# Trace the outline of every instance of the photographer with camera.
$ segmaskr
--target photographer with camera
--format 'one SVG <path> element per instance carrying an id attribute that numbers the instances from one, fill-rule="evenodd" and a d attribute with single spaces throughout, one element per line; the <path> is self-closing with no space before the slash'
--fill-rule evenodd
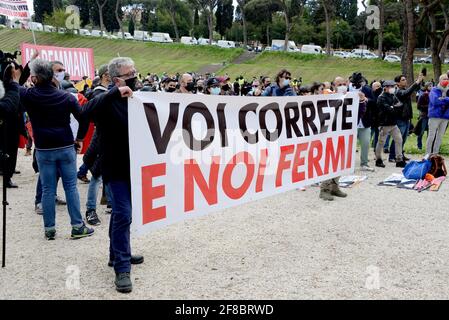
<path id="1" fill-rule="evenodd" d="M 394 81 L 396 82 L 397 88 L 395 95 L 399 101 L 402 105 L 402 112 L 398 115 L 397 124 L 402 136 L 402 153 L 406 141 L 409 134 L 410 124 L 413 117 L 413 113 L 411 95 L 419 90 L 424 79 L 424 75 L 421 73 L 416 80 L 411 86 L 407 88 L 407 78 L 403 75 L 399 75 L 395 77 Z M 394 161 L 396 152 L 395 151 L 395 145 L 396 144 L 392 143 L 390 148 L 389 161 Z M 403 155 L 403 161 L 411 160 Z"/>
<path id="2" fill-rule="evenodd" d="M 15 92 L 19 90 L 19 83 L 22 73 L 22 67 L 16 62 L 16 58 L 21 52 L 16 52 L 13 54 L 0 52 L 0 81 L 2 81 L 6 91 L 6 95 L 3 102 L 10 107 L 3 107 L 0 115 L 1 121 L 0 129 L 5 137 L 0 138 L 0 149 L 9 156 L 1 164 L 2 173 L 6 182 L 5 186 L 8 188 L 17 188 L 18 186 L 11 181 L 12 177 L 15 171 L 16 166 L 20 132 L 24 131 L 23 113 L 20 109 L 20 102 L 10 97 L 15 96 Z"/>

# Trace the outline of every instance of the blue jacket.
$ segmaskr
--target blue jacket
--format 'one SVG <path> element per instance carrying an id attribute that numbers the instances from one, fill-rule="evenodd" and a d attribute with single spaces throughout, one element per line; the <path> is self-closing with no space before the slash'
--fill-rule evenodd
<path id="1" fill-rule="evenodd" d="M 271 86 L 265 89 L 265 90 L 262 94 L 262 96 L 296 96 L 296 94 L 293 89 L 289 86 L 281 88 L 276 84 L 272 84 Z"/>
<path id="2" fill-rule="evenodd" d="M 49 84 L 38 86 L 28 89 L 20 87 L 20 99 L 28 114 L 32 125 L 35 145 L 37 149 L 56 149 L 75 145 L 74 144 L 73 134 L 70 125 L 70 114 L 73 114 L 80 124 L 78 132 L 77 139 L 83 139 L 86 134 L 88 128 L 88 124 L 81 116 L 81 108 L 76 97 L 66 91 L 60 90 Z"/>
<path id="3" fill-rule="evenodd" d="M 449 97 L 447 97 L 441 100 L 439 99 L 442 95 L 442 91 L 436 87 L 435 87 L 431 90 L 429 98 L 428 117 L 431 118 L 435 118 L 448 119 L 449 121 Z"/>

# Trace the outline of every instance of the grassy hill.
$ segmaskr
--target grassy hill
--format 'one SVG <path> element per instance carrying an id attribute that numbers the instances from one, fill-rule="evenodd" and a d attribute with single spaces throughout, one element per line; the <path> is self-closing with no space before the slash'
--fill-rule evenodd
<path id="1" fill-rule="evenodd" d="M 177 44 L 167 44 L 145 43 L 136 41 L 124 40 L 111 40 L 98 38 L 84 37 L 66 34 L 66 35 L 53 33 L 35 32 L 37 45 L 52 45 L 66 47 L 86 47 L 94 49 L 94 54 L 96 67 L 107 62 L 112 58 L 119 55 L 132 57 L 139 71 L 144 74 L 148 72 L 155 72 L 159 73 L 166 72 L 170 74 L 178 72 L 195 71 L 199 70 L 206 65 L 228 63 L 232 61 L 242 53 L 243 49 L 221 49 L 217 47 L 200 46 L 200 47 Z M 4 29 L 0 31 L 0 49 L 4 51 L 11 51 L 18 50 L 22 42 L 34 43 L 31 31 Z"/>

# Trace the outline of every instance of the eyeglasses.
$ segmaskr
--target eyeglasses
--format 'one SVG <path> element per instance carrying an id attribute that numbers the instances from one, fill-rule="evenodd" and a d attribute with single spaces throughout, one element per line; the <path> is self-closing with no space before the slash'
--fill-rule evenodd
<path id="1" fill-rule="evenodd" d="M 287 80 L 291 80 L 293 78 L 286 76 L 285 79 Z"/>
<path id="2" fill-rule="evenodd" d="M 135 70 L 127 74 L 118 75 L 117 77 L 120 78 L 125 77 L 129 78 L 133 78 L 137 76 L 137 70 L 136 72 Z"/>
<path id="3" fill-rule="evenodd" d="M 59 68 L 61 69 L 57 69 L 56 72 L 63 72 L 67 71 L 63 68 Z"/>

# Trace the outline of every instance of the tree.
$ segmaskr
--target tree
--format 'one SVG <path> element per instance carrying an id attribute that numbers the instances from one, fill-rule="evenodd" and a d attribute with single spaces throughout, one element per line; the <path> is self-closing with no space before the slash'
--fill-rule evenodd
<path id="1" fill-rule="evenodd" d="M 266 40 L 268 46 L 270 42 L 270 28 L 272 24 L 273 17 L 273 13 L 279 11 L 280 7 L 278 2 L 273 0 L 251 0 L 245 5 L 244 10 L 245 15 L 248 21 L 261 26 L 265 30 Z"/>
<path id="2" fill-rule="evenodd" d="M 101 27 L 102 22 L 103 22 L 103 32 L 105 28 L 109 32 L 120 29 L 120 26 L 116 18 L 116 13 L 115 15 L 116 7 L 116 0 L 92 0 L 91 5 L 91 16 L 93 25 Z M 122 8 L 125 4 L 125 0 L 122 0 L 121 4 L 118 8 L 118 15 L 121 20 L 123 16 Z M 100 11 L 98 8 L 98 1 L 104 1 L 104 7 L 103 5 L 102 15 L 100 16 Z M 103 20 L 101 21 L 101 16 Z"/>
<path id="3" fill-rule="evenodd" d="M 100 29 L 103 33 L 104 27 L 104 21 L 103 14 L 103 10 L 105 6 L 108 1 L 109 0 L 95 0 L 98 7 L 98 10 L 100 22 Z"/>
<path id="4" fill-rule="evenodd" d="M 135 27 L 134 20 L 132 19 L 131 18 L 128 26 L 128 32 L 132 35 L 134 35 Z"/>
<path id="5" fill-rule="evenodd" d="M 51 1 L 45 0 L 34 0 L 34 6 L 33 4 L 35 15 L 35 21 L 38 22 L 42 23 L 44 19 L 45 14 L 50 15 L 53 13 L 53 5 Z"/>
<path id="6" fill-rule="evenodd" d="M 69 14 L 66 13 L 64 9 L 56 9 L 51 15 L 49 14 L 45 14 L 43 21 L 44 24 L 51 25 L 57 28 L 64 28 L 65 26 L 66 21 L 69 15 Z"/>
<path id="7" fill-rule="evenodd" d="M 434 72 L 434 79 L 438 79 L 442 72 L 441 61 L 441 52 L 444 46 L 447 46 L 447 40 L 449 36 L 449 13 L 448 8 L 449 4 L 448 1 L 439 1 L 431 2 L 428 0 L 423 0 L 420 4 L 423 8 L 426 19 L 423 19 L 424 23 L 422 25 L 430 38 L 432 61 Z M 428 21 L 430 28 L 427 27 L 426 21 Z M 439 18 L 443 15 L 443 19 Z"/>
<path id="8" fill-rule="evenodd" d="M 207 18 L 207 22 L 209 33 L 209 42 L 210 46 L 212 44 L 213 34 L 213 13 L 218 3 L 218 0 L 191 0 L 193 1 L 201 8 L 203 15 Z"/>
<path id="9" fill-rule="evenodd" d="M 241 18 L 243 29 L 243 41 L 245 47 L 248 43 L 247 25 L 245 11 L 244 9 L 245 5 L 250 1 L 246 0 L 237 0 L 238 6 L 236 11 L 237 11 Z"/>
<path id="10" fill-rule="evenodd" d="M 334 0 L 321 0 L 325 15 L 326 35 L 326 53 L 329 57 L 331 54 L 331 33 L 330 29 L 331 11 L 334 6 L 333 1 Z"/>
<path id="11" fill-rule="evenodd" d="M 178 43 L 180 38 L 179 35 L 178 27 L 176 19 L 176 14 L 179 9 L 179 5 L 178 0 L 162 0 L 160 4 L 161 8 L 167 12 L 170 17 L 173 27 L 175 34 L 176 40 Z"/>
<path id="12" fill-rule="evenodd" d="M 72 4 L 77 6 L 79 8 L 80 12 L 80 18 L 81 26 L 85 26 L 85 25 L 89 24 L 90 20 L 90 14 L 89 1 L 83 0 L 72 0 Z"/>
<path id="13" fill-rule="evenodd" d="M 296 16 L 301 16 L 303 12 L 306 0 L 275 0 L 279 5 L 284 16 L 285 26 L 286 29 L 285 34 L 284 51 L 287 51 L 288 47 L 289 37 L 292 27 L 292 22 L 291 24 L 292 19 Z"/>
<path id="14" fill-rule="evenodd" d="M 217 9 L 215 14 L 216 18 L 216 28 L 215 30 L 223 37 L 228 29 L 230 29 L 232 26 L 234 15 L 234 7 L 232 4 L 232 0 L 218 0 Z"/>
<path id="15" fill-rule="evenodd" d="M 119 14 L 119 9 L 121 6 L 121 0 L 116 0 L 115 15 L 118 24 L 119 24 L 121 36 L 122 36 L 122 39 L 124 39 L 124 33 L 122 20 Z"/>

